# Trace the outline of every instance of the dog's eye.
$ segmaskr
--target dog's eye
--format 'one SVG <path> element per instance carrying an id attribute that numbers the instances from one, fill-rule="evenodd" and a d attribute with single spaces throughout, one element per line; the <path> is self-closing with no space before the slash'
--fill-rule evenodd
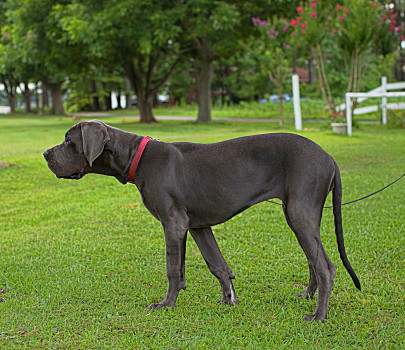
<path id="1" fill-rule="evenodd" d="M 68 145 L 73 145 L 73 143 L 69 140 L 65 140 L 65 143 Z"/>

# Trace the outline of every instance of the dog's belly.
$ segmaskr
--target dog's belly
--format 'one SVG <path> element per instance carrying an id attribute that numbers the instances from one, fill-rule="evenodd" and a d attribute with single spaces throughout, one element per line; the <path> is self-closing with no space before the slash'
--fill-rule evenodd
<path id="1" fill-rule="evenodd" d="M 215 180 L 208 181 L 197 187 L 194 187 L 192 192 L 187 197 L 184 205 L 190 221 L 190 228 L 197 228 L 215 225 L 224 222 L 253 205 L 271 198 L 282 198 L 282 186 L 283 182 L 275 175 L 264 180 L 259 171 L 256 176 L 244 177 L 235 177 L 231 178 L 226 181 L 221 181 L 221 177 Z"/>

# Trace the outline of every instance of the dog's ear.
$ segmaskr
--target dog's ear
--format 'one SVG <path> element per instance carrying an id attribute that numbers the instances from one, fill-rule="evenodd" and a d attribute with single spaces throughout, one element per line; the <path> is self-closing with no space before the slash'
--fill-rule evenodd
<path id="1" fill-rule="evenodd" d="M 83 146 L 83 151 L 86 158 L 90 166 L 91 167 L 95 159 L 96 159 L 100 156 L 104 149 L 105 144 L 110 140 L 108 133 L 107 128 L 105 124 L 97 120 L 86 122 L 82 122 L 81 127 Z"/>

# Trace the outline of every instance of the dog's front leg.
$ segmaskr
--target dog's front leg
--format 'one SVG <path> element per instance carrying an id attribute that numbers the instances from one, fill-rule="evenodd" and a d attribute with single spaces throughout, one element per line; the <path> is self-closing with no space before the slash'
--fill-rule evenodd
<path id="1" fill-rule="evenodd" d="M 231 280 L 235 278 L 235 277 L 225 260 L 221 252 L 210 227 L 205 227 L 207 228 L 190 229 L 190 233 L 197 244 L 212 274 L 219 280 L 222 290 L 222 300 L 219 301 L 230 305 L 237 304 L 237 297 Z"/>
<path id="2" fill-rule="evenodd" d="M 163 224 L 166 244 L 166 254 L 167 274 L 169 285 L 166 296 L 160 303 L 153 303 L 147 308 L 153 310 L 169 307 L 174 308 L 179 292 L 186 289 L 185 266 L 186 238 L 187 240 L 187 229 L 181 228 L 171 225 L 167 225 Z"/>

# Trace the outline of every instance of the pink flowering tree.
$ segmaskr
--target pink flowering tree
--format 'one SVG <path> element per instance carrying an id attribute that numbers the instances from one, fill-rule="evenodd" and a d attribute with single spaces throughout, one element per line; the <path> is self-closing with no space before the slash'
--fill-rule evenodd
<path id="1" fill-rule="evenodd" d="M 393 10 L 377 1 L 373 0 L 343 0 L 340 4 L 324 1 L 312 0 L 296 8 L 297 16 L 291 20 L 291 24 L 295 29 L 293 33 L 297 43 L 307 43 L 311 48 L 316 63 L 320 88 L 333 116 L 336 109 L 334 100 L 329 86 L 327 72 L 325 71 L 323 51 L 333 49 L 339 50 L 343 57 L 348 77 L 347 92 L 355 92 L 361 90 L 364 75 L 368 59 L 376 48 L 384 56 L 394 51 L 403 39 L 401 35 L 402 27 L 397 21 L 397 16 Z M 336 47 L 324 47 L 326 36 L 331 36 Z"/>
<path id="2" fill-rule="evenodd" d="M 329 1 L 324 1 L 312 0 L 304 4 L 302 4 L 296 8 L 297 14 L 290 22 L 293 28 L 292 35 L 294 39 L 294 46 L 305 48 L 309 46 L 316 64 L 319 86 L 322 93 L 323 97 L 331 111 L 335 111 L 335 102 L 329 85 L 324 63 L 325 60 L 322 48 L 324 40 L 330 33 L 333 23 L 331 19 L 331 12 L 333 8 Z"/>
<path id="3" fill-rule="evenodd" d="M 367 56 L 371 51 L 371 45 L 375 38 L 378 14 L 379 9 L 372 0 L 352 0 L 345 2 L 343 6 L 336 5 L 335 10 L 335 25 L 334 32 L 338 47 L 344 54 L 346 66 L 348 70 L 349 76 L 348 84 L 346 92 L 355 92 L 360 91 L 365 69 L 367 65 L 365 63 Z"/>
<path id="4" fill-rule="evenodd" d="M 400 14 L 392 6 L 379 11 L 379 16 L 375 19 L 377 28 L 375 40 L 375 46 L 377 53 L 381 55 L 383 59 L 384 73 L 387 76 L 387 69 L 386 64 L 389 57 L 393 52 L 397 51 L 400 44 L 404 39 L 404 29 L 400 22 Z M 375 8 L 378 3 L 374 3 Z"/>
<path id="5" fill-rule="evenodd" d="M 279 99 L 279 114 L 280 118 L 279 125 L 283 128 L 283 94 L 285 81 L 288 81 L 291 75 L 291 61 L 292 56 L 291 49 L 291 34 L 292 28 L 288 20 L 284 19 L 276 19 L 275 17 L 271 23 L 259 18 L 252 18 L 253 25 L 256 26 L 259 32 L 259 39 L 249 45 L 244 46 L 258 62 L 262 71 L 268 76 L 270 81 L 277 88 Z"/>

